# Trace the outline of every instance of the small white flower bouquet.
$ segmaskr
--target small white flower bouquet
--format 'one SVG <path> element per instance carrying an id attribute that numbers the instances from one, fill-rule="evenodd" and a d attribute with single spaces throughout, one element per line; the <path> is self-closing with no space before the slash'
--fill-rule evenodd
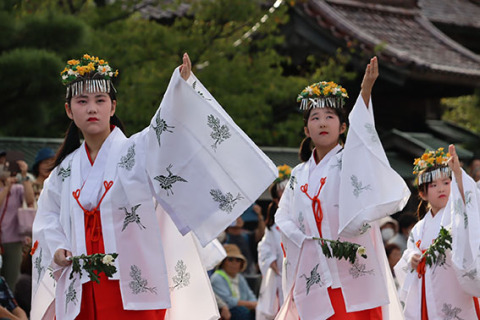
<path id="1" fill-rule="evenodd" d="M 75 273 L 79 273 L 80 277 L 82 274 L 82 270 L 86 271 L 91 281 L 100 282 L 99 275 L 102 271 L 108 277 L 110 277 L 117 272 L 114 262 L 118 255 L 117 253 L 105 254 L 99 253 L 91 255 L 85 255 L 75 256 L 71 257 L 72 265 L 72 271 L 70 275 L 70 279 L 72 279 Z"/>

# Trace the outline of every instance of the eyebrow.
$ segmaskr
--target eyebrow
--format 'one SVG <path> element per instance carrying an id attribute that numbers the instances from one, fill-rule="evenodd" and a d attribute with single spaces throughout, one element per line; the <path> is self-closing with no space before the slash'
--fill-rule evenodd
<path id="1" fill-rule="evenodd" d="M 86 95 L 81 94 L 83 95 L 79 95 L 72 98 L 74 99 L 86 98 L 90 97 Z M 97 98 L 109 96 L 105 93 L 100 93 L 102 94 L 98 94 L 93 97 L 96 98 Z"/>

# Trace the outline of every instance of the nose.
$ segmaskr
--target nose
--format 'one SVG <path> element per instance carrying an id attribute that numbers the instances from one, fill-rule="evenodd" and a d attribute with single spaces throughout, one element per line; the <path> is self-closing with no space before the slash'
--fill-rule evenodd
<path id="1" fill-rule="evenodd" d="M 88 114 L 96 114 L 97 110 L 97 109 L 94 103 L 89 103 L 87 106 L 87 110 Z"/>

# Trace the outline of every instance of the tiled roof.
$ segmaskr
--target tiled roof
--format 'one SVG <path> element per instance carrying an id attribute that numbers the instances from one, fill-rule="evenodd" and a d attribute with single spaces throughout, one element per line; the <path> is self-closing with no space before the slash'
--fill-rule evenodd
<path id="1" fill-rule="evenodd" d="M 452 40 L 440 31 L 422 15 L 420 9 L 395 7 L 350 0 L 310 0 L 303 4 L 303 11 L 315 20 L 320 27 L 330 30 L 333 36 L 342 39 L 346 42 L 356 41 L 360 42 L 361 48 L 365 48 L 372 52 L 377 45 L 385 47 L 380 54 L 381 59 L 395 68 L 401 68 L 403 72 L 410 72 L 412 77 L 434 81 L 449 82 L 462 81 L 480 85 L 480 57 Z"/>
<path id="2" fill-rule="evenodd" d="M 469 0 L 419 0 L 418 3 L 422 12 L 430 21 L 435 22 L 467 27 L 480 28 L 480 2 L 477 2 Z"/>

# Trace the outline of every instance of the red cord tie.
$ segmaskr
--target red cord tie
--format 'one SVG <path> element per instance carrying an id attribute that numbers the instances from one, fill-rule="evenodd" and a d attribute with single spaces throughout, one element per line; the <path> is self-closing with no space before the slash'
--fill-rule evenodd
<path id="1" fill-rule="evenodd" d="M 323 212 L 321 207 L 321 203 L 319 197 L 319 195 L 326 181 L 326 177 L 320 179 L 321 184 L 317 193 L 314 197 L 311 197 L 308 193 L 308 183 L 300 187 L 300 189 L 311 201 L 312 199 L 312 208 L 317 226 L 319 233 L 319 234 L 322 239 L 322 233 L 321 228 L 323 217 Z M 323 240 L 322 243 L 323 245 Z"/>
<path id="2" fill-rule="evenodd" d="M 90 210 L 86 210 L 81 204 L 79 200 L 81 190 L 79 189 L 75 190 L 72 194 L 75 199 L 80 207 L 84 212 L 88 219 L 92 221 L 91 236 L 92 241 L 97 242 L 100 238 L 101 234 L 100 217 L 100 213 L 99 208 L 103 200 L 107 193 L 113 185 L 113 181 L 105 181 L 103 182 L 105 190 L 97 205 L 94 209 Z"/>
<path id="3" fill-rule="evenodd" d="M 421 278 L 425 275 L 426 271 L 426 259 L 427 258 L 423 257 L 422 258 L 417 266 L 416 270 L 418 274 L 418 277 Z M 421 249 L 420 248 L 421 240 L 418 240 L 416 244 L 417 248 Z M 427 251 L 425 250 L 420 250 L 422 251 L 422 255 Z"/>

